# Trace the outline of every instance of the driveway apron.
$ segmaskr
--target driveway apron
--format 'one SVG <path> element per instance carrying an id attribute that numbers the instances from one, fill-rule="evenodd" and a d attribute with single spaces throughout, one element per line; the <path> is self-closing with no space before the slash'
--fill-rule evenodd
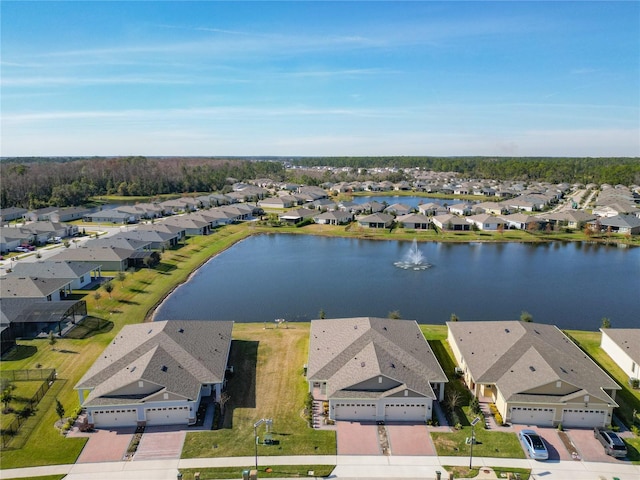
<path id="1" fill-rule="evenodd" d="M 133 436 L 135 430 L 133 427 L 114 430 L 96 430 L 90 433 L 77 434 L 76 436 L 87 436 L 89 439 L 78 458 L 76 463 L 116 462 L 122 461 Z"/>
<path id="2" fill-rule="evenodd" d="M 415 456 L 419 455 L 432 456 L 436 454 L 434 445 L 429 434 L 428 428 L 423 424 L 387 424 L 386 429 L 389 440 L 390 450 L 392 455 L 407 456 Z"/>
<path id="3" fill-rule="evenodd" d="M 378 455 L 382 453 L 379 445 L 377 425 L 374 423 L 363 423 L 357 422 L 339 421 L 337 424 L 337 451 L 338 455 Z"/>
<path id="4" fill-rule="evenodd" d="M 133 459 L 134 461 L 147 460 L 172 459 L 178 459 L 180 458 L 186 434 L 185 428 L 180 426 L 174 427 L 169 426 L 163 427 L 148 427 L 143 434 Z"/>

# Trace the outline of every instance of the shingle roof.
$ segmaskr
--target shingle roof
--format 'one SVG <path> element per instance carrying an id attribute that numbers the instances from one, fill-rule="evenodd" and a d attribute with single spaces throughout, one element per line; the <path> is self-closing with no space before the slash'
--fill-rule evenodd
<path id="1" fill-rule="evenodd" d="M 629 355 L 630 358 L 634 360 L 636 364 L 640 364 L 640 328 L 631 329 L 613 328 L 608 328 L 606 329 L 601 329 L 603 335 L 607 335 L 618 346 Z"/>
<path id="2" fill-rule="evenodd" d="M 70 279 L 46 278 L 38 278 L 11 276 L 0 277 L 0 297 L 7 298 L 43 298 L 60 290 L 71 283 Z"/>
<path id="3" fill-rule="evenodd" d="M 40 261 L 36 262 L 32 262 L 18 263 L 14 265 L 12 275 L 46 278 L 60 278 L 75 279 L 87 274 L 99 268 L 98 264 L 93 265 L 81 262 L 63 261 Z"/>
<path id="4" fill-rule="evenodd" d="M 386 319 L 367 317 L 321 320 L 315 320 L 311 322 L 309 357 L 307 376 L 310 381 L 317 380 L 327 382 L 327 395 L 339 397 L 348 388 L 350 397 L 355 394 L 353 386 L 378 376 L 385 376 L 398 382 L 413 391 L 426 396 L 435 397 L 430 382 L 446 382 L 447 378 L 415 321 Z M 381 397 L 389 394 L 389 392 L 360 391 L 360 396 Z"/>
<path id="5" fill-rule="evenodd" d="M 470 322 L 447 322 L 448 328 L 476 383 L 496 384 L 506 401 L 521 400 L 532 395 L 528 391 L 558 381 L 575 387 L 571 393 L 560 398 L 555 397 L 555 401 L 563 401 L 579 392 L 583 392 L 608 403 L 615 403 L 602 389 L 619 389 L 621 388 L 561 331 L 553 325 L 516 321 L 474 321 Z"/>
<path id="6" fill-rule="evenodd" d="M 93 389 L 84 404 L 104 404 L 107 397 L 109 404 L 120 397 L 118 391 L 139 380 L 158 386 L 147 395 L 154 395 L 161 391 L 191 399 L 197 398 L 202 384 L 214 384 L 223 382 L 228 359 L 233 325 L 232 321 L 214 321 L 173 320 L 125 326 L 77 384 L 75 389 Z M 143 403 L 146 395 L 136 400 Z"/>

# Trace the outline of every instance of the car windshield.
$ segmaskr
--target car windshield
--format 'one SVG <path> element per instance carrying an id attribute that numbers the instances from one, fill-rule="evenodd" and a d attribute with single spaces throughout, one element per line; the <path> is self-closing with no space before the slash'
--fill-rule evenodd
<path id="1" fill-rule="evenodd" d="M 529 435 L 533 448 L 537 450 L 542 450 L 545 448 L 543 443 L 541 439 L 538 435 Z"/>

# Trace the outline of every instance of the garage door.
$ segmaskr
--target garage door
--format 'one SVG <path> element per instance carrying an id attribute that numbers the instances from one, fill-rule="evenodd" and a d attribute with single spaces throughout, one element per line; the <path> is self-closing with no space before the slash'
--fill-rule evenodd
<path id="1" fill-rule="evenodd" d="M 188 407 L 159 407 L 153 408 L 145 409 L 146 421 L 146 426 L 159 425 L 186 424 L 188 423 Z"/>
<path id="2" fill-rule="evenodd" d="M 334 419 L 337 420 L 364 421 L 376 421 L 376 404 L 371 403 L 342 402 L 334 404 Z"/>
<path id="3" fill-rule="evenodd" d="M 93 411 L 93 419 L 96 427 L 114 427 L 137 426 L 137 413 L 135 409 L 115 409 L 113 410 L 101 410 Z"/>
<path id="4" fill-rule="evenodd" d="M 408 403 L 406 404 L 391 404 L 385 405 L 385 421 L 423 421 L 428 418 L 431 418 L 430 408 L 428 411 L 425 404 Z"/>
<path id="5" fill-rule="evenodd" d="M 563 412 L 563 417 L 562 421 L 563 427 L 587 427 L 604 426 L 606 418 L 606 410 L 574 409 L 565 409 Z"/>
<path id="6" fill-rule="evenodd" d="M 511 407 L 511 424 L 518 424 L 542 426 L 553 426 L 554 409 L 550 408 L 522 407 Z"/>

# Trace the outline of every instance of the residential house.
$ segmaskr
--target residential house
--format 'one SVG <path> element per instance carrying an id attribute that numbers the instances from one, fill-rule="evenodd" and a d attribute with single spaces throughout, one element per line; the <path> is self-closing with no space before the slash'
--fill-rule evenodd
<path id="1" fill-rule="evenodd" d="M 409 214 L 405 215 L 399 216 L 395 220 L 405 228 L 410 229 L 415 229 L 424 230 L 429 229 L 430 218 L 424 215 L 418 214 Z"/>
<path id="2" fill-rule="evenodd" d="M 442 230 L 453 231 L 467 231 L 471 230 L 471 224 L 462 217 L 456 215 L 450 214 L 444 214 L 442 215 L 438 215 L 431 218 L 431 222 L 437 227 Z"/>
<path id="3" fill-rule="evenodd" d="M 353 219 L 353 215 L 349 212 L 338 210 L 333 211 L 328 211 L 318 214 L 313 217 L 314 222 L 318 224 L 337 225 L 341 225 L 350 223 Z"/>
<path id="4" fill-rule="evenodd" d="M 589 223 L 592 224 L 599 222 L 603 230 L 621 234 L 636 235 L 640 234 L 640 218 L 630 214 L 620 215 L 605 217 Z"/>
<path id="5" fill-rule="evenodd" d="M 258 205 L 263 208 L 276 208 L 283 209 L 290 208 L 297 204 L 297 200 L 294 196 L 290 195 L 282 195 L 284 196 L 272 197 L 268 197 L 263 199 L 258 202 Z"/>
<path id="6" fill-rule="evenodd" d="M 15 207 L 4 208 L 0 209 L 0 223 L 2 223 L 20 219 L 22 219 L 25 214 L 27 214 L 28 210 L 23 208 Z"/>
<path id="7" fill-rule="evenodd" d="M 17 298 L 50 301 L 60 301 L 67 295 L 71 293 L 71 285 L 73 280 L 66 278 L 42 278 L 12 275 L 0 276 L 0 298 Z"/>
<path id="8" fill-rule="evenodd" d="M 508 228 L 524 230 L 529 230 L 533 228 L 537 229 L 541 221 L 538 217 L 532 215 L 528 215 L 523 213 L 512 213 L 514 214 L 504 215 L 500 217 L 505 223 Z"/>
<path id="9" fill-rule="evenodd" d="M 203 398 L 211 396 L 215 402 L 220 400 L 224 383 L 232 337 L 233 321 L 220 321 L 173 320 L 129 325 L 124 327 L 75 386 L 82 406 L 87 412 L 89 425 L 98 428 L 124 427 L 128 426 L 189 425 L 196 423 L 196 414 Z"/>
<path id="10" fill-rule="evenodd" d="M 386 228 L 390 228 L 393 224 L 394 220 L 394 216 L 384 213 L 375 213 L 373 214 L 364 216 L 357 219 L 358 224 L 363 227 L 368 228 L 382 229 Z"/>
<path id="11" fill-rule="evenodd" d="M 102 277 L 100 265 L 96 264 L 83 263 L 68 261 L 59 261 L 45 260 L 34 262 L 17 262 L 12 267 L 12 271 L 9 275 L 13 276 L 39 278 L 64 279 L 70 280 L 70 290 L 76 290 L 83 289 L 91 285 L 93 281 L 100 279 Z"/>
<path id="12" fill-rule="evenodd" d="M 464 322 L 447 322 L 449 344 L 466 383 L 473 394 L 481 400 L 494 403 L 504 422 L 549 427 L 554 426 L 590 428 L 612 424 L 613 409 L 617 406 L 615 396 L 620 387 L 611 378 L 556 326 L 522 321 L 468 321 Z"/>
<path id="13" fill-rule="evenodd" d="M 500 215 L 504 214 L 508 212 L 508 208 L 503 203 L 493 202 L 484 202 L 473 205 L 472 210 L 476 213 L 483 213 L 493 215 Z"/>
<path id="14" fill-rule="evenodd" d="M 449 213 L 462 216 L 469 215 L 471 214 L 472 208 L 471 204 L 465 203 L 457 203 L 459 204 L 454 204 L 449 206 L 448 209 Z"/>
<path id="15" fill-rule="evenodd" d="M 284 222 L 288 223 L 295 224 L 299 223 L 305 220 L 313 219 L 314 215 L 317 215 L 317 210 L 308 209 L 304 208 L 299 208 L 297 209 L 289 210 L 280 214 L 279 215 L 279 219 Z"/>
<path id="16" fill-rule="evenodd" d="M 152 253 L 148 251 L 138 251 L 114 247 L 105 246 L 99 247 L 85 246 L 85 247 L 65 249 L 49 259 L 55 261 L 72 261 L 100 265 L 103 271 L 125 271 L 131 266 L 138 264 L 143 261 L 145 257 L 152 257 Z"/>
<path id="17" fill-rule="evenodd" d="M 415 321 L 363 317 L 351 318 L 312 320 L 311 325 L 307 378 L 309 389 L 315 400 L 328 402 L 328 415 L 331 420 L 360 421 L 387 421 L 424 422 L 432 418 L 433 400 L 444 400 L 444 388 L 447 378 Z"/>
<path id="18" fill-rule="evenodd" d="M 176 226 L 182 228 L 188 236 L 201 235 L 208 235 L 211 230 L 211 223 L 205 220 L 191 215 L 182 215 L 180 216 L 170 217 L 161 222 L 164 224 Z"/>
<path id="19" fill-rule="evenodd" d="M 35 243 L 35 235 L 29 231 L 25 231 L 17 227 L 4 227 L 0 227 L 0 253 L 4 253 L 12 251 L 17 247 L 24 244 L 30 244 Z"/>
<path id="20" fill-rule="evenodd" d="M 34 237 L 35 243 L 40 244 L 46 243 L 50 239 L 56 237 L 64 238 L 73 236 L 78 234 L 78 227 L 75 225 L 49 221 L 35 221 L 37 222 L 28 223 L 20 227 L 21 230 L 32 233 Z"/>
<path id="21" fill-rule="evenodd" d="M 439 204 L 432 202 L 428 202 L 430 203 L 422 204 L 418 205 L 418 211 L 420 214 L 432 216 L 439 214 L 443 214 L 447 213 L 447 208 Z"/>
<path id="22" fill-rule="evenodd" d="M 412 207 L 408 205 L 400 203 L 396 203 L 389 206 L 384 209 L 384 213 L 390 214 L 396 216 L 406 215 L 412 212 Z"/>
<path id="23" fill-rule="evenodd" d="M 177 246 L 180 238 L 178 233 L 169 233 L 156 230 L 140 229 L 136 229 L 122 232 L 117 236 L 125 239 L 140 242 L 147 244 L 149 249 L 157 250 Z"/>
<path id="24" fill-rule="evenodd" d="M 140 212 L 123 212 L 113 208 L 111 209 L 106 209 L 84 215 L 84 220 L 88 222 L 99 223 L 128 224 L 136 223 L 139 222 L 142 215 Z"/>
<path id="25" fill-rule="evenodd" d="M 640 328 L 632 328 L 628 329 L 616 328 L 601 328 L 600 331 L 602 333 L 600 346 L 607 354 L 630 379 L 640 379 Z"/>
<path id="26" fill-rule="evenodd" d="M 505 222 L 500 218 L 496 216 L 492 215 L 484 214 L 475 215 L 466 217 L 465 216 L 465 220 L 471 224 L 476 226 L 478 230 L 489 231 L 496 231 L 505 226 Z"/>
<path id="27" fill-rule="evenodd" d="M 87 315 L 86 302 L 82 300 L 71 300 L 49 301 L 31 298 L 10 298 L 0 297 L 0 325 L 2 325 L 3 343 L 20 338 L 31 338 L 48 336 L 50 331 L 59 336 L 63 336 Z"/>

